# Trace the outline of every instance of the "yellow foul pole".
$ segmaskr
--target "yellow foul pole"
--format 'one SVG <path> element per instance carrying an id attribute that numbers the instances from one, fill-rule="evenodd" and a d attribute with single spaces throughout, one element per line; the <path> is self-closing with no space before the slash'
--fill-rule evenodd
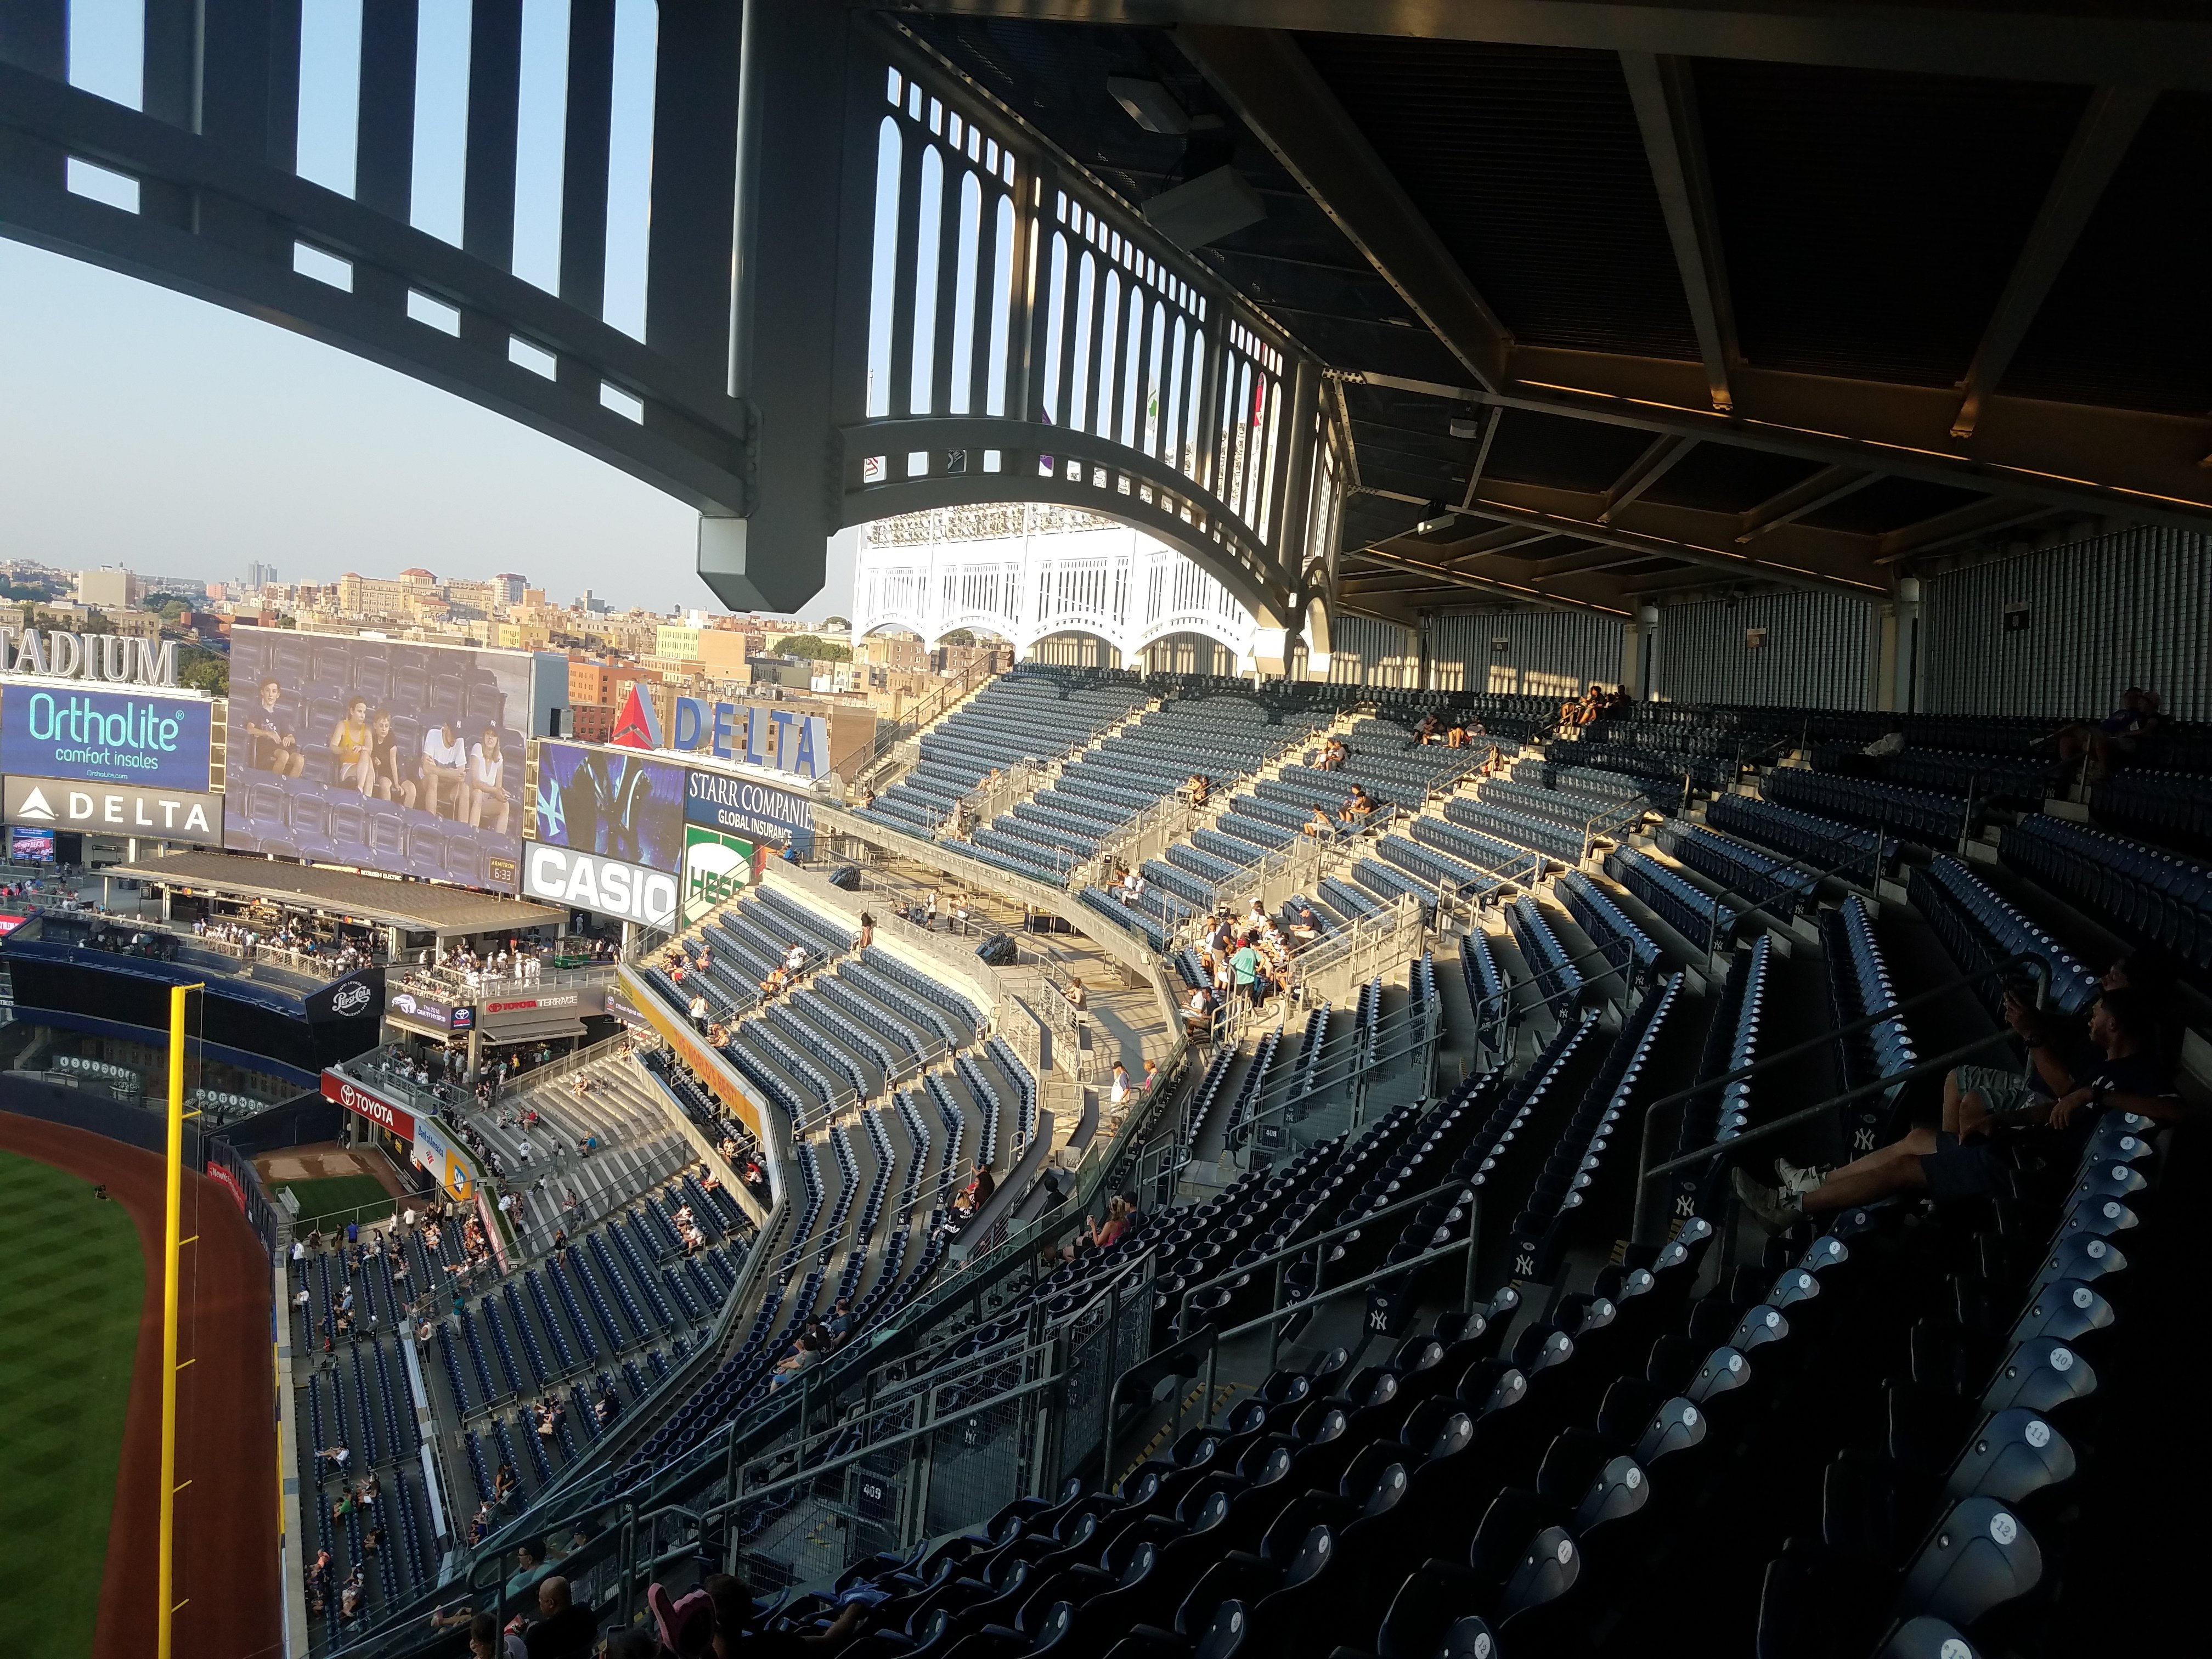
<path id="1" fill-rule="evenodd" d="M 156 1659 L 173 1659 L 173 1614 L 179 1604 L 174 1599 L 173 1567 L 176 1419 L 179 1297 L 179 1267 L 182 1184 L 186 995 L 200 985 L 172 987 L 166 1170 L 162 1385 L 161 1389 L 161 1492 L 158 1568 L 159 1612 Z"/>

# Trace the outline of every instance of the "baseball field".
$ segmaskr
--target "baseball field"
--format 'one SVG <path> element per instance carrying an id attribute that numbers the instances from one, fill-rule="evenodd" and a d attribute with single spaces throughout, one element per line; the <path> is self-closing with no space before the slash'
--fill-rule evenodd
<path id="1" fill-rule="evenodd" d="M 132 1378 L 145 1277 L 138 1235 L 122 1203 L 95 1196 L 95 1182 L 14 1152 L 0 1150 L 0 1625 L 21 1654 L 73 1659 L 91 1652 Z"/>
<path id="2" fill-rule="evenodd" d="M 162 1160 L 101 1136 L 0 1109 L 0 1650 L 13 1659 L 141 1659 L 155 1650 L 161 1442 Z M 180 1291 L 174 1626 L 176 1653 L 200 1659 L 255 1659 L 282 1649 L 270 1267 L 262 1246 L 226 1189 L 196 1172 L 185 1176 Z"/>

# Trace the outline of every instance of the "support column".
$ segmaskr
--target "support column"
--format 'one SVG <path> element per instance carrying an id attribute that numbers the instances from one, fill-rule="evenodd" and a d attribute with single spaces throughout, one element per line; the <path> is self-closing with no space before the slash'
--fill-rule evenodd
<path id="1" fill-rule="evenodd" d="M 66 0 L 13 0 L 0 8 L 0 63 L 59 81 L 67 78 L 68 9 Z M 65 183 L 65 157 L 59 147 L 10 130 L 0 130 L 0 169 L 59 189 Z"/>
<path id="2" fill-rule="evenodd" d="M 558 289 L 562 299 L 597 318 L 604 313 L 615 0 L 570 0 Z M 595 372 L 564 356 L 557 369 L 562 386 L 596 402 L 600 395 Z"/>
<path id="3" fill-rule="evenodd" d="M 1922 584 L 1917 578 L 1900 576 L 1895 588 L 1895 643 L 1890 682 L 1891 701 L 1888 706 L 1900 712 L 1914 712 L 1917 708 L 1922 597 Z"/>
<path id="4" fill-rule="evenodd" d="M 1650 701 L 1658 695 L 1659 669 L 1658 655 L 1659 609 L 1656 605 L 1645 605 L 1639 607 L 1638 616 L 1639 627 L 1638 664 L 1634 694 L 1638 700 Z"/>

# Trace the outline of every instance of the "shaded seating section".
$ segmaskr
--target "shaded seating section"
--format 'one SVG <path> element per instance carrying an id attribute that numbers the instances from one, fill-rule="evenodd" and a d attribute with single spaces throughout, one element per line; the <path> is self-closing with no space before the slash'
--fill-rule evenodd
<path id="1" fill-rule="evenodd" d="M 1733 941 L 1742 917 L 1735 906 L 1704 892 L 1675 872 L 1639 850 L 1623 847 L 1606 855 L 1603 870 L 1694 945 L 1725 951 Z"/>
<path id="2" fill-rule="evenodd" d="M 1580 1000 L 1586 978 L 1580 968 L 1569 961 L 1567 953 L 1533 897 L 1524 894 L 1515 898 L 1505 908 L 1507 926 L 1523 959 L 1529 968 L 1538 996 L 1557 1018 L 1564 1018 Z"/>
<path id="3" fill-rule="evenodd" d="M 1680 862 L 1722 884 L 1728 891 L 1765 909 L 1778 921 L 1814 910 L 1818 877 L 1706 826 L 1670 818 L 1654 830 L 1655 844 Z"/>
<path id="4" fill-rule="evenodd" d="M 2022 954 L 2039 960 L 2049 972 L 2051 1001 L 2067 1014 L 2082 1012 L 2097 993 L 2097 976 L 2046 932 L 2035 925 L 1962 862 L 1947 855 L 1912 872 L 1907 886 L 1914 905 L 1926 917 L 1953 957 L 1967 969 L 1980 969 Z M 2004 987 L 1995 980 L 1977 981 L 1976 989 L 1993 1014 L 1999 1011 Z"/>
<path id="5" fill-rule="evenodd" d="M 1607 952 L 1605 959 L 1631 980 L 1656 968 L 1662 955 L 1657 945 L 1621 910 L 1612 896 L 1588 876 L 1577 871 L 1563 874 L 1556 883 L 1556 892 L 1583 931 Z"/>
<path id="6" fill-rule="evenodd" d="M 1729 793 L 1707 803 L 1705 819 L 1709 825 L 1741 841 L 1753 842 L 1805 860 L 1814 871 L 1835 871 L 1863 884 L 1873 878 L 1876 836 L 1874 830 L 1753 797 Z M 1880 861 L 1885 869 L 1895 860 L 1898 844 L 1894 837 L 1883 838 Z"/>
<path id="7" fill-rule="evenodd" d="M 1613 1161 L 1634 1157 L 1633 1144 L 1613 1148 L 1623 1115 L 1637 1109 L 1664 1088 L 1652 1056 L 1668 1037 L 1669 1021 L 1683 1017 L 1682 979 L 1679 973 L 1650 988 L 1629 1010 L 1597 1073 L 1590 1080 L 1511 1225 L 1508 1251 L 1510 1274 L 1516 1281 L 1544 1282 L 1552 1279 L 1601 1174 L 1611 1176 Z"/>
<path id="8" fill-rule="evenodd" d="M 1883 826 L 1900 836 L 1939 848 L 1954 845 L 1967 828 L 1967 808 L 1964 799 L 1870 781 L 1809 771 L 1800 768 L 1783 768 L 1767 775 L 1761 781 L 1761 793 L 1771 800 L 1858 823 Z"/>
<path id="9" fill-rule="evenodd" d="M 2212 866 L 2104 830 L 2041 814 L 2030 814 L 2004 831 L 1998 849 L 2003 865 L 2087 908 L 2119 933 L 2138 944 L 2160 947 L 2172 953 L 2200 983 L 2212 978 Z"/>
<path id="10" fill-rule="evenodd" d="M 1624 804 L 1646 796 L 1650 787 L 1644 781 L 1626 773 L 1565 763 L 1551 758 L 1530 758 L 1516 761 L 1509 770 L 1511 780 L 1517 783 L 1569 792 L 1600 801 L 1619 801 Z M 1575 749 L 1563 747 L 1556 752 L 1571 757 L 1577 752 Z"/>
<path id="11" fill-rule="evenodd" d="M 1935 793 L 2023 806 L 2039 805 L 2046 793 L 2051 762 L 2021 757 L 1910 748 L 1893 756 L 1870 757 L 1856 748 L 1816 745 L 1811 755 L 1814 770 L 1869 778 Z"/>
<path id="12" fill-rule="evenodd" d="M 2090 811 L 2099 824 L 2152 842 L 2197 854 L 2212 854 L 2212 776 L 2198 773 L 2165 773 L 2130 770 L 2094 785 L 2090 791 Z"/>
<path id="13" fill-rule="evenodd" d="M 1478 1047 L 1494 1064 L 1501 1061 L 1510 1051 L 1520 1014 L 1509 984 L 1498 963 L 1486 930 L 1477 925 L 1462 936 L 1461 945 L 1462 969 L 1469 1004 L 1474 1015 Z"/>
<path id="14" fill-rule="evenodd" d="M 1823 914 L 1819 922 L 1827 965 L 1832 1012 L 1838 1030 L 1896 1007 L 1898 1000 L 1864 902 L 1855 894 L 1840 907 Z M 1919 1057 L 1902 1016 L 1892 1013 L 1871 1026 L 1838 1038 L 1840 1075 L 1846 1087 L 1856 1088 L 1906 1073 Z M 1848 1142 L 1855 1152 L 1868 1151 L 1889 1140 L 1891 1109 L 1899 1090 L 1893 1088 L 1847 1104 Z"/>
<path id="15" fill-rule="evenodd" d="M 1584 740 L 1570 745 L 1560 744 L 1547 751 L 1548 757 L 1559 761 L 1570 757 L 1576 766 L 1612 771 L 1649 781 L 1656 804 L 1663 810 L 1675 805 L 1686 777 L 1693 788 L 1709 791 L 1724 790 L 1735 782 L 1739 773 L 1732 753 L 1729 758 L 1662 753 L 1632 745 Z"/>

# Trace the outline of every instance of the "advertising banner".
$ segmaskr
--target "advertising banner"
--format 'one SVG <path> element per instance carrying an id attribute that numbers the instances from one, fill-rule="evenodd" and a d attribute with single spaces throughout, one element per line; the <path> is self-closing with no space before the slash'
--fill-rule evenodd
<path id="1" fill-rule="evenodd" d="M 0 772 L 82 781 L 125 783 L 145 789 L 204 793 L 210 786 L 212 702 L 145 693 L 110 692 L 17 683 L 0 692 Z"/>
<path id="2" fill-rule="evenodd" d="M 665 930 L 674 927 L 678 908 L 678 882 L 673 875 L 626 862 L 537 842 L 526 847 L 523 871 L 523 890 L 526 896 Z"/>
<path id="3" fill-rule="evenodd" d="M 765 859 L 765 848 L 752 842 L 696 825 L 688 825 L 684 893 L 684 924 L 688 927 L 759 878 Z"/>
<path id="4" fill-rule="evenodd" d="M 764 1110 L 725 1055 L 708 1045 L 690 1024 L 654 995 L 648 994 L 625 999 L 637 1012 L 645 1024 L 667 1042 L 678 1057 L 757 1138 L 762 1137 Z"/>
<path id="5" fill-rule="evenodd" d="M 720 758 L 786 772 L 811 781 L 828 775 L 831 769 L 831 743 L 828 717 L 777 706 L 743 705 L 681 696 L 676 700 L 672 747 L 678 750 L 702 751 Z"/>
<path id="6" fill-rule="evenodd" d="M 484 1002 L 478 1007 L 479 1023 L 488 1034 L 518 1025 L 537 1025 L 563 1018 L 574 1020 L 605 1012 L 605 994 L 604 987 L 585 987 L 578 989 L 502 998 Z"/>
<path id="7" fill-rule="evenodd" d="M 163 791 L 141 786 L 87 785 L 58 779 L 12 775 L 6 777 L 0 799 L 9 823 L 100 834 L 207 845 L 222 844 L 223 798 L 206 793 Z"/>
<path id="8" fill-rule="evenodd" d="M 689 822 L 781 848 L 793 845 L 803 857 L 812 854 L 814 832 L 811 801 L 802 794 L 723 773 L 695 769 L 687 773 L 684 814 Z"/>
<path id="9" fill-rule="evenodd" d="M 532 657 L 526 653 L 240 627 L 234 633 L 224 845 L 237 849 L 352 866 L 511 893 L 518 885 L 524 813 L 523 781 L 531 709 Z"/>
<path id="10" fill-rule="evenodd" d="M 52 863 L 55 860 L 54 832 L 49 829 L 9 828 L 8 834 L 7 849 L 9 858 L 15 860 Z"/>
<path id="11" fill-rule="evenodd" d="M 465 1202 L 473 1200 L 475 1187 L 473 1166 L 465 1152 L 459 1150 L 447 1139 L 435 1120 L 421 1120 L 416 1126 L 410 1158 L 412 1164 L 426 1170 L 447 1194 L 454 1200 Z"/>
<path id="12" fill-rule="evenodd" d="M 441 1031 L 465 1031 L 474 1027 L 474 1006 L 402 984 L 391 987 L 385 1006 L 386 1018 L 403 1019 Z"/>
<path id="13" fill-rule="evenodd" d="M 237 1177 L 228 1167 L 217 1159 L 210 1158 L 205 1161 L 205 1175 L 229 1191 L 242 1214 L 247 1210 L 246 1194 Z"/>
<path id="14" fill-rule="evenodd" d="M 384 1001 L 385 969 L 373 967 L 321 988 L 302 999 L 308 1022 L 318 1024 L 360 1017 L 380 1007 Z"/>
<path id="15" fill-rule="evenodd" d="M 672 763 L 647 759 L 625 749 L 553 740 L 540 740 L 534 808 L 534 836 L 538 842 L 610 858 L 673 875 L 680 871 L 684 850 L 684 769 Z"/>
<path id="16" fill-rule="evenodd" d="M 411 1144 L 416 1134 L 416 1122 L 413 1113 L 332 1071 L 325 1070 L 321 1080 L 322 1097 L 368 1120 Z"/>

